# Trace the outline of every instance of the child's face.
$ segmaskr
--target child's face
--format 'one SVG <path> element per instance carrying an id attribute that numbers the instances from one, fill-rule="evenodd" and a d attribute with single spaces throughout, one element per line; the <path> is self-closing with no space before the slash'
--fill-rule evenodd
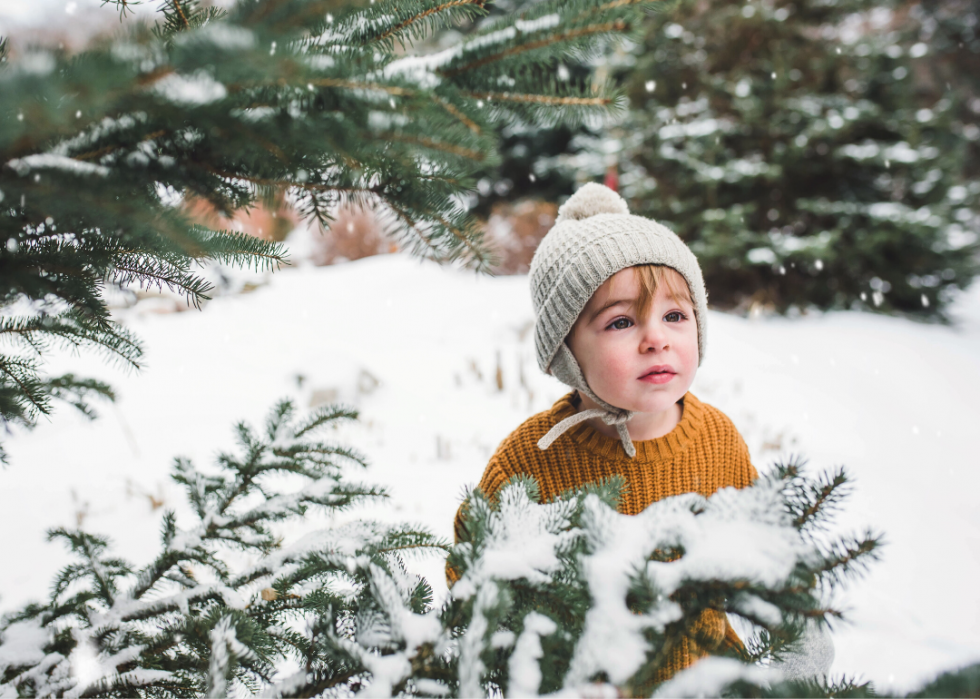
<path id="1" fill-rule="evenodd" d="M 616 407 L 637 412 L 662 413 L 670 409 L 687 392 L 695 377 L 699 358 L 697 325 L 690 301 L 676 301 L 669 296 L 664 284 L 659 286 L 645 318 L 638 318 L 634 309 L 641 288 L 632 268 L 627 268 L 615 274 L 599 287 L 580 315 L 566 340 L 595 395 Z"/>

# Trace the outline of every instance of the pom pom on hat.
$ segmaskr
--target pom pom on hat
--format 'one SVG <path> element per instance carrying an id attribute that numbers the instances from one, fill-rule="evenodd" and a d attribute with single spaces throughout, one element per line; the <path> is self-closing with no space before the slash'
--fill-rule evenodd
<path id="1" fill-rule="evenodd" d="M 628 206 L 625 200 L 618 194 L 607 187 L 596 183 L 587 183 L 578 189 L 560 208 L 555 223 L 571 220 L 582 220 L 600 214 L 629 214 Z"/>

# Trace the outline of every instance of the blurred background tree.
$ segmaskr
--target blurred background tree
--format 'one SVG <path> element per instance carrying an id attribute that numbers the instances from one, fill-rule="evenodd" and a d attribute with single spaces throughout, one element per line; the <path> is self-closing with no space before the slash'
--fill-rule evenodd
<path id="1" fill-rule="evenodd" d="M 712 303 L 721 308 L 787 310 L 862 308 L 941 319 L 954 290 L 967 287 L 977 273 L 980 188 L 977 71 L 977 2 L 873 3 L 864 0 L 730 3 L 700 0 L 682 4 L 652 26 L 641 45 L 606 57 L 607 70 L 627 88 L 632 107 L 627 118 L 604 130 L 580 128 L 558 157 L 546 140 L 504 155 L 504 171 L 523 169 L 524 177 L 555 183 L 570 194 L 573 181 L 612 179 L 638 214 L 654 217 L 675 229 L 700 257 Z"/>

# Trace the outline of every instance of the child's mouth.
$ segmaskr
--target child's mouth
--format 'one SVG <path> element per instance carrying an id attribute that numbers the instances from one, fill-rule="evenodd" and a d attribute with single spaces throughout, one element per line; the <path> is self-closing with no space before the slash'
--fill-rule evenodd
<path id="1" fill-rule="evenodd" d="M 669 368 L 656 368 L 640 378 L 641 381 L 654 384 L 663 384 L 668 382 L 676 375 L 674 371 Z"/>

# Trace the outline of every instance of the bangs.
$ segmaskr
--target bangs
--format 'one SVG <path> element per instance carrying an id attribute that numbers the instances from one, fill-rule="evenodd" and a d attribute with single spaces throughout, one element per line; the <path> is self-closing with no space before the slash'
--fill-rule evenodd
<path id="1" fill-rule="evenodd" d="M 653 300 L 660 288 L 664 288 L 667 296 L 678 303 L 685 302 L 693 306 L 693 302 L 687 282 L 682 275 L 673 268 L 662 265 L 646 264 L 635 266 L 631 268 L 639 285 L 639 292 L 633 308 L 638 317 L 643 317 L 648 313 Z"/>

